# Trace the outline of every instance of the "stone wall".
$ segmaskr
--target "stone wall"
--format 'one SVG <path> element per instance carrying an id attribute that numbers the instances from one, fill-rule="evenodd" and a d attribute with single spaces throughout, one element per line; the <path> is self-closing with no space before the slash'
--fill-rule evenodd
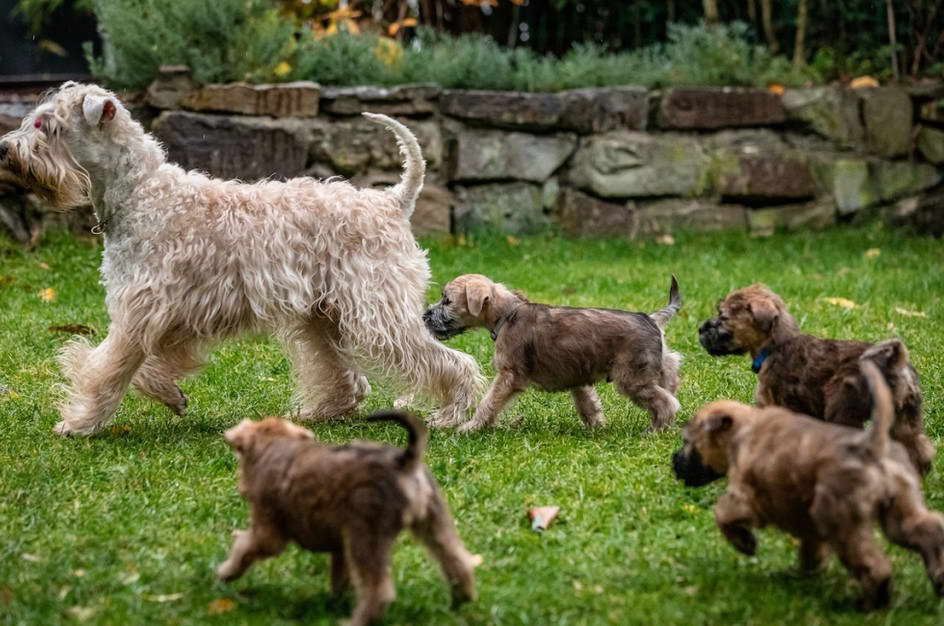
<path id="1" fill-rule="evenodd" d="M 428 162 L 427 181 L 413 220 L 417 233 L 465 232 L 485 228 L 513 234 L 533 233 L 556 223 L 565 235 L 650 237 L 682 229 L 705 230 L 736 229 L 763 236 L 777 229 L 819 228 L 877 210 L 897 220 L 911 220 L 923 230 L 940 230 L 944 202 L 944 86 L 913 88 L 882 87 L 853 90 L 835 86 L 787 90 L 783 93 L 741 88 L 679 88 L 655 91 L 633 86 L 574 90 L 554 94 L 441 90 L 434 86 L 328 88 L 305 82 L 267 86 L 236 84 L 195 87 L 184 68 L 168 68 L 146 93 L 130 99 L 135 113 L 164 144 L 172 161 L 222 177 L 243 179 L 344 176 L 359 185 L 388 185 L 400 177 L 400 158 L 392 135 L 359 115 L 363 110 L 397 116 L 416 133 Z"/>

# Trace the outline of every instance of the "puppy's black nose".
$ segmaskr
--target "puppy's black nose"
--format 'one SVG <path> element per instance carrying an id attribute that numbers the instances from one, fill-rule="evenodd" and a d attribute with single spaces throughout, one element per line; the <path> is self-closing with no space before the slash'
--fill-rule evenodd
<path id="1" fill-rule="evenodd" d="M 431 309 L 427 309 L 423 314 L 422 318 L 423 318 L 424 322 L 426 322 L 430 321 L 432 315 L 432 311 Z"/>
<path id="2" fill-rule="evenodd" d="M 9 150 L 9 146 L 7 142 L 0 142 L 0 161 L 4 161 L 6 157 Z"/>

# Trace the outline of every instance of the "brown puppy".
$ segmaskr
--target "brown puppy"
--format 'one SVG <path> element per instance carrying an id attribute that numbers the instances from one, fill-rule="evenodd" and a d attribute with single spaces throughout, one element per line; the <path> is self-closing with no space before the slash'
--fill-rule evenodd
<path id="1" fill-rule="evenodd" d="M 876 519 L 890 541 L 921 554 L 936 592 L 944 595 L 944 516 L 925 508 L 919 478 L 904 447 L 887 436 L 893 417 L 892 395 L 877 365 L 866 358 L 860 364 L 873 397 L 873 425 L 868 431 L 829 424 L 776 407 L 755 408 L 733 401 L 717 401 L 702 408 L 684 430 L 684 445 L 673 457 L 675 474 L 689 486 L 701 486 L 727 474 L 728 489 L 715 506 L 716 522 L 727 540 L 739 551 L 753 556 L 757 541 L 751 529 L 772 524 L 800 539 L 800 567 L 808 573 L 820 568 L 831 549 L 863 586 L 862 609 L 882 607 L 890 601 L 891 564 L 876 542 L 873 530 Z"/>
<path id="2" fill-rule="evenodd" d="M 438 561 L 451 586 L 455 604 L 475 598 L 473 569 L 480 559 L 467 551 L 457 533 L 447 505 L 422 458 L 426 440 L 426 430 L 414 417 L 396 412 L 376 414 L 369 419 L 395 421 L 409 431 L 409 444 L 406 450 L 362 441 L 334 447 L 315 442 L 310 431 L 283 420 L 271 418 L 258 422 L 244 420 L 224 434 L 240 461 L 239 491 L 251 505 L 252 528 L 234 532 L 235 541 L 228 559 L 217 568 L 218 577 L 228 581 L 240 577 L 254 561 L 279 554 L 290 540 L 308 550 L 331 553 L 332 590 L 340 594 L 352 580 L 357 592 L 357 603 L 350 624 L 363 625 L 381 617 L 396 594 L 390 574 L 390 553 L 395 539 L 403 528 L 408 527 Z"/>
<path id="3" fill-rule="evenodd" d="M 479 274 L 460 275 L 444 287 L 441 301 L 427 310 L 423 317 L 427 327 L 440 339 L 447 339 L 471 328 L 488 328 L 495 343 L 494 367 L 498 373 L 472 420 L 459 427 L 463 431 L 473 430 L 493 423 L 503 408 L 513 397 L 531 386 L 547 391 L 570 391 L 580 416 L 587 426 L 598 426 L 604 423 L 603 407 L 592 385 L 604 379 L 614 382 L 617 390 L 651 413 L 651 429 L 659 430 L 670 424 L 680 406 L 674 395 L 679 383 L 678 369 L 682 356 L 666 347 L 663 330 L 682 305 L 676 278 L 672 277 L 668 306 L 650 315 L 610 309 L 557 307 L 529 302 L 523 295 Z"/>
<path id="4" fill-rule="evenodd" d="M 866 356 L 878 365 L 892 390 L 896 416 L 891 436 L 904 445 L 916 467 L 924 475 L 930 470 L 935 451 L 933 445 L 924 433 L 922 414 L 922 396 L 916 371 L 909 362 L 906 347 L 898 340 L 889 340 L 875 345 L 863 342 L 825 339 L 802 333 L 780 297 L 762 284 L 757 284 L 732 292 L 718 306 L 718 317 L 704 322 L 699 330 L 699 340 L 712 356 L 750 353 L 758 380 L 755 396 L 757 407 L 776 405 L 833 423 L 861 427 L 870 412 L 870 397 L 858 364 L 859 358 Z"/>

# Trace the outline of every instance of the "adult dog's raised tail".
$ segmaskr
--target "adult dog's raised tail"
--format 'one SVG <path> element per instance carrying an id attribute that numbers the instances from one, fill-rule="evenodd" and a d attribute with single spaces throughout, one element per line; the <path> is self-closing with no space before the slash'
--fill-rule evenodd
<path id="1" fill-rule="evenodd" d="M 413 472 L 422 461 L 428 438 L 427 430 L 417 418 L 407 413 L 399 411 L 383 411 L 372 414 L 367 421 L 387 421 L 396 422 L 408 431 L 409 438 L 407 446 L 403 451 L 400 458 L 400 464 L 404 471 L 408 473 Z"/>
<path id="2" fill-rule="evenodd" d="M 404 215 L 408 220 L 414 211 L 416 201 L 423 185 L 426 164 L 423 158 L 421 149 L 413 133 L 405 126 L 399 122 L 385 115 L 365 112 L 362 114 L 369 119 L 384 126 L 396 135 L 400 151 L 404 158 L 404 170 L 401 182 L 389 190 L 400 200 Z"/>
<path id="3" fill-rule="evenodd" d="M 872 398 L 872 422 L 869 433 L 870 444 L 875 457 L 880 459 L 887 454 L 889 439 L 889 432 L 894 419 L 894 408 L 891 393 L 885 378 L 880 369 L 873 361 L 866 359 L 860 359 L 860 369 L 866 379 Z"/>
<path id="4" fill-rule="evenodd" d="M 674 275 L 672 275 L 669 296 L 669 301 L 666 307 L 649 315 L 660 329 L 664 330 L 668 323 L 680 309 L 682 305 L 682 300 L 677 279 Z"/>

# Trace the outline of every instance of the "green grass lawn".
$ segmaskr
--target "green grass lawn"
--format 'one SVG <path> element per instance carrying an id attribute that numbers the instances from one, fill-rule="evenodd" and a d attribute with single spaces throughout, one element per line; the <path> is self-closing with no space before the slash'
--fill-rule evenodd
<path id="1" fill-rule="evenodd" d="M 526 393 L 505 413 L 498 428 L 469 435 L 433 431 L 426 459 L 446 492 L 467 547 L 485 558 L 478 574 L 479 599 L 453 613 L 437 568 L 410 537 L 400 540 L 394 561 L 398 597 L 387 615 L 390 624 L 785 624 L 853 623 L 940 624 L 944 618 L 944 605 L 934 596 L 918 556 L 890 547 L 896 575 L 893 608 L 864 618 L 853 609 L 857 589 L 837 561 L 813 579 L 794 575 L 795 544 L 779 531 L 761 531 L 757 557 L 743 557 L 726 544 L 713 524 L 712 505 L 724 485 L 689 490 L 673 479 L 669 457 L 680 443 L 680 427 L 702 403 L 724 396 L 750 402 L 755 381 L 747 357 L 711 358 L 699 347 L 696 330 L 727 290 L 761 280 L 783 295 L 804 330 L 837 338 L 903 338 L 924 381 L 927 430 L 939 447 L 944 437 L 944 280 L 943 242 L 867 226 L 755 240 L 739 235 L 687 235 L 674 244 L 567 241 L 552 237 L 475 239 L 465 245 L 430 243 L 434 301 L 443 283 L 459 273 L 479 272 L 526 292 L 535 301 L 653 311 L 666 303 L 670 272 L 678 275 L 686 305 L 668 329 L 668 343 L 685 355 L 678 424 L 655 436 L 646 432 L 648 416 L 605 385 L 600 387 L 609 425 L 590 433 L 582 427 L 567 394 Z M 84 323 L 100 342 L 107 324 L 98 272 L 100 250 L 95 243 L 53 235 L 31 253 L 0 243 L 0 623 L 7 624 L 265 624 L 332 623 L 349 615 L 350 604 L 330 601 L 327 557 L 294 549 L 259 565 L 234 584 L 217 583 L 212 570 L 227 555 L 231 530 L 245 526 L 249 510 L 236 493 L 236 462 L 220 433 L 242 418 L 284 413 L 291 391 L 289 366 L 274 342 L 261 338 L 223 343 L 204 372 L 182 385 L 190 399 L 189 415 L 182 418 L 132 393 L 124 401 L 113 424 L 95 438 L 62 439 L 52 433 L 61 379 L 53 356 L 69 335 L 49 326 Z M 356 437 L 403 443 L 398 427 L 354 422 L 313 426 L 318 438 L 339 443 Z M 451 344 L 474 355 L 490 375 L 492 344 L 486 331 L 453 338 Z M 543 535 L 530 530 L 525 507 L 546 504 L 561 506 L 560 519 Z M 929 504 L 944 510 L 944 470 L 940 461 L 925 483 Z M 377 385 L 363 406 L 364 413 L 391 405 L 392 394 Z M 848 309 L 825 300 L 842 297 L 858 304 Z"/>

